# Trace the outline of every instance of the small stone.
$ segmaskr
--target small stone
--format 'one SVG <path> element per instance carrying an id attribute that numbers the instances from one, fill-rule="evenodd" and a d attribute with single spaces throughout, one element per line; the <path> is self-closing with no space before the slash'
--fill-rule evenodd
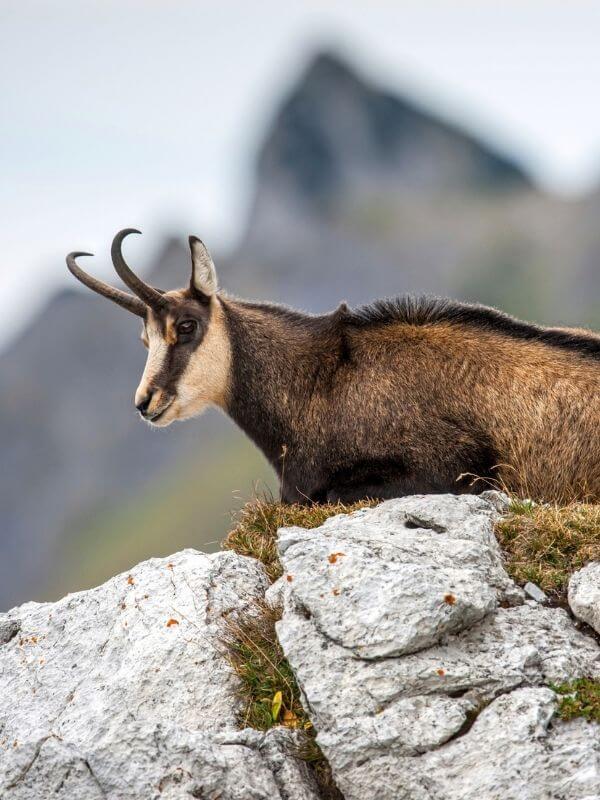
<path id="1" fill-rule="evenodd" d="M 480 494 L 480 497 L 490 503 L 498 513 L 504 514 L 509 511 L 511 502 L 509 497 L 503 492 L 496 490 L 486 490 Z"/>
<path id="2" fill-rule="evenodd" d="M 531 598 L 537 602 L 542 603 L 547 602 L 547 595 L 535 584 L 531 582 L 527 582 L 523 587 L 526 594 Z"/>
<path id="3" fill-rule="evenodd" d="M 21 620 L 9 618 L 6 614 L 0 614 L 0 645 L 5 644 L 11 641 L 21 628 Z"/>

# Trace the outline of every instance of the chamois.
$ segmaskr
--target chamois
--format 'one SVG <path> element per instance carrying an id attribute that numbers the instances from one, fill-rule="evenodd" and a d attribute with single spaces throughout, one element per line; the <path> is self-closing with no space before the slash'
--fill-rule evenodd
<path id="1" fill-rule="evenodd" d="M 75 259 L 88 253 L 72 253 L 66 258 L 69 269 L 83 284 L 141 317 L 148 358 L 134 401 L 141 416 L 155 427 L 197 415 L 210 403 L 223 409 L 262 450 L 280 478 L 283 501 L 303 503 L 392 497 L 413 493 L 481 491 L 493 484 L 544 502 L 578 499 L 600 500 L 600 336 L 583 330 L 545 327 L 522 322 L 492 308 L 433 298 L 383 300 L 351 311 L 344 303 L 332 313 L 314 316 L 275 305 L 233 299 L 218 289 L 215 267 L 206 247 L 197 237 L 189 237 L 193 270 L 189 288 L 164 292 L 145 283 L 129 269 L 121 252 L 123 238 L 136 230 L 127 229 L 117 233 L 110 250 L 116 271 L 134 295 L 114 288 L 84 273 Z"/>

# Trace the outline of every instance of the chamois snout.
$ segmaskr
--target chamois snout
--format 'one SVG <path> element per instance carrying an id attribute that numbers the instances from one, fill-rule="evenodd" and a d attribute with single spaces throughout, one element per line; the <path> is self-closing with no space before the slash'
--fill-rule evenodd
<path id="1" fill-rule="evenodd" d="M 151 391 L 146 394 L 142 396 L 139 402 L 136 397 L 135 405 L 140 414 L 145 417 L 150 405 L 152 398 L 152 393 Z"/>
<path id="2" fill-rule="evenodd" d="M 139 388 L 134 399 L 135 406 L 142 418 L 153 424 L 157 424 L 159 420 L 171 406 L 175 398 L 171 395 L 163 390 L 153 387 Z"/>

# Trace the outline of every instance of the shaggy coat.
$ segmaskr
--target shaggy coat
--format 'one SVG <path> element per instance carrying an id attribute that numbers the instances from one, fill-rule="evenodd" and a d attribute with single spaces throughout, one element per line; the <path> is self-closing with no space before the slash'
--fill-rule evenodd
<path id="1" fill-rule="evenodd" d="M 231 346 L 232 379 L 224 409 L 262 450 L 280 476 L 284 501 L 351 501 L 364 497 L 386 498 L 415 493 L 480 491 L 497 485 L 538 500 L 600 499 L 600 338 L 581 331 L 542 328 L 517 321 L 492 309 L 433 299 L 385 301 L 349 312 L 344 306 L 331 315 L 312 317 L 271 306 L 221 299 Z"/>

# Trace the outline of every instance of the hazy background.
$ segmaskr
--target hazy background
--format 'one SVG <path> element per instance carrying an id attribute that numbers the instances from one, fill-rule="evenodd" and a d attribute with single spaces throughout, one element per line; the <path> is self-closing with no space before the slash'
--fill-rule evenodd
<path id="1" fill-rule="evenodd" d="M 76 286 L 63 265 L 67 251 L 81 248 L 98 254 L 85 265 L 113 282 L 108 255 L 112 235 L 123 226 L 141 227 L 145 235 L 127 243 L 128 261 L 165 289 L 185 284 L 190 268 L 184 237 L 194 231 L 213 249 L 224 287 L 234 293 L 283 301 L 319 312 L 344 299 L 356 304 L 387 293 L 430 292 L 486 302 L 538 321 L 600 326 L 600 7 L 594 2 L 450 0 L 407 2 L 170 2 L 155 0 L 44 3 L 0 0 L 0 289 L 3 300 L 0 333 L 0 610 L 28 598 L 49 598 L 90 585 L 147 556 L 166 554 L 184 546 L 216 547 L 229 523 L 229 514 L 258 487 L 273 484 L 269 468 L 248 441 L 218 414 L 156 433 L 137 421 L 131 400 L 145 359 L 135 318 Z"/>

